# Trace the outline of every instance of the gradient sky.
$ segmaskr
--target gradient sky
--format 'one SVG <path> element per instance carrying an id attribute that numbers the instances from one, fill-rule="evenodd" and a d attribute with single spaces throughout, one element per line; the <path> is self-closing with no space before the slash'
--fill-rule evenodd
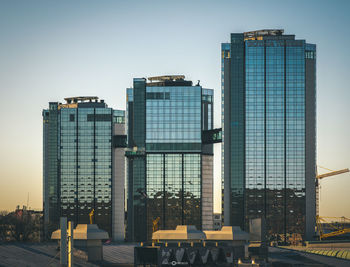
<path id="1" fill-rule="evenodd" d="M 200 80 L 204 87 L 215 89 L 215 126 L 220 128 L 220 43 L 229 41 L 230 33 L 269 28 L 282 28 L 286 32 L 317 46 L 317 163 L 333 170 L 350 167 L 350 92 L 349 88 L 350 60 L 349 46 L 350 42 L 349 20 L 350 1 L 280 1 L 198 1 L 88 1 L 32 1 L 0 0 L 0 149 L 0 210 L 13 210 L 17 204 L 25 206 L 29 192 L 29 206 L 38 209 L 42 209 L 42 109 L 47 108 L 49 101 L 63 101 L 63 97 L 83 95 L 96 95 L 105 100 L 112 108 L 125 109 L 125 88 L 132 86 L 132 77 L 146 77 L 167 74 L 184 74 L 189 79 L 195 81 Z M 321 182 L 321 216 L 350 216 L 350 202 L 349 198 L 350 174 L 342 174 Z M 215 146 L 215 210 L 220 211 L 220 144 Z"/>

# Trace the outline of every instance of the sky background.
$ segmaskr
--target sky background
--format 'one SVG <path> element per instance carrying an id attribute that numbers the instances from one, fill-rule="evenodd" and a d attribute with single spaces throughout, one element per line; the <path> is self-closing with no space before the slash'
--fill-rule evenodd
<path id="1" fill-rule="evenodd" d="M 349 88 L 350 62 L 349 45 L 350 41 L 349 20 L 350 1 L 280 1 L 198 1 L 131 1 L 32 1 L 0 0 L 0 210 L 13 210 L 18 205 L 26 205 L 29 193 L 29 207 L 42 210 L 42 109 L 48 108 L 48 101 L 63 101 L 64 96 L 97 95 L 113 108 L 125 109 L 125 88 L 131 87 L 133 77 L 147 77 L 168 74 L 184 74 L 188 80 L 200 80 L 203 87 L 215 89 L 215 127 L 221 127 L 220 104 L 220 43 L 229 41 L 230 33 L 270 28 L 284 29 L 286 34 L 295 34 L 297 38 L 317 44 L 317 161 L 319 165 L 335 170 L 350 167 L 350 92 Z M 320 214 L 324 216 L 350 216 L 350 174 L 344 174 L 321 181 L 321 197 Z M 215 144 L 215 210 L 220 212 L 220 148 L 220 144 Z"/>

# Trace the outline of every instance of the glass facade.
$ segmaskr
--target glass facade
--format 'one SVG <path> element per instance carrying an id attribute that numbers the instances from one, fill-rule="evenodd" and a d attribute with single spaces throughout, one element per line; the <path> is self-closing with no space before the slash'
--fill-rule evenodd
<path id="1" fill-rule="evenodd" d="M 59 174 L 58 170 L 59 166 L 57 159 L 59 150 L 58 143 L 59 136 L 58 133 L 58 103 L 49 103 L 49 109 L 43 110 L 42 117 L 43 115 L 43 174 L 44 178 L 43 185 L 43 196 L 44 222 L 45 220 L 44 229 L 45 238 L 49 238 L 48 231 L 52 231 L 57 228 L 59 219 L 59 213 L 57 212 L 59 209 L 59 187 L 58 180 Z"/>
<path id="2" fill-rule="evenodd" d="M 57 137 L 56 143 L 52 143 L 47 149 L 58 153 L 55 156 L 47 160 L 48 163 L 57 164 L 57 168 L 54 172 L 53 176 L 49 174 L 44 180 L 54 180 L 53 182 L 58 189 L 57 192 L 59 201 L 58 208 L 54 211 L 50 212 L 50 220 L 58 224 L 58 217 L 64 216 L 76 223 L 89 223 L 89 214 L 94 208 L 94 223 L 111 234 L 112 208 L 112 198 L 111 194 L 112 180 L 112 128 L 115 123 L 124 123 L 124 111 L 115 111 L 107 106 L 103 103 L 77 103 L 70 107 L 66 107 L 56 103 L 58 109 L 55 115 L 55 119 L 48 122 L 49 124 L 57 122 L 57 127 L 52 135 Z"/>
<path id="3" fill-rule="evenodd" d="M 148 198 L 147 205 L 147 228 L 152 230 L 152 222 L 158 217 L 160 218 L 159 227 L 162 229 L 175 229 L 177 225 L 189 224 L 194 225 L 199 229 L 201 228 L 200 206 L 201 202 L 201 155 L 197 153 L 192 154 L 186 153 L 187 154 L 149 153 L 147 156 L 147 194 Z"/>
<path id="4" fill-rule="evenodd" d="M 224 173 L 224 179 L 230 179 L 230 189 L 224 191 L 231 196 L 231 210 L 230 215 L 231 223 L 237 223 L 246 229 L 250 218 L 265 217 L 268 237 L 275 240 L 282 238 L 287 239 L 295 233 L 306 239 L 306 211 L 307 207 L 306 188 L 314 186 L 314 175 L 315 163 L 306 164 L 306 150 L 309 150 L 309 156 L 315 158 L 315 146 L 309 148 L 305 142 L 307 129 L 315 129 L 315 116 L 306 122 L 306 101 L 315 102 L 315 95 L 311 95 L 306 98 L 306 82 L 305 59 L 308 55 L 305 40 L 295 40 L 293 36 L 288 35 L 270 36 L 269 35 L 251 40 L 240 34 L 239 48 L 235 47 L 236 42 L 232 41 L 231 50 L 232 56 L 236 53 L 244 54 L 244 65 L 230 57 L 231 69 L 238 66 L 244 70 L 240 78 L 232 77 L 230 82 L 231 95 L 242 95 L 241 103 L 232 104 L 230 108 L 236 115 L 245 112 L 243 117 L 235 118 L 230 113 L 231 134 L 230 145 L 224 144 L 225 149 L 234 150 L 238 140 L 235 136 L 235 125 L 241 125 L 240 130 L 244 132 L 244 144 L 232 157 L 236 159 L 241 155 L 243 159 L 238 165 L 231 164 L 230 173 Z M 238 84 L 240 79 L 244 80 L 243 87 Z M 241 173 L 243 168 L 243 175 L 240 179 L 237 174 Z M 237 192 L 242 192 L 243 199 Z M 315 138 L 309 141 L 315 143 Z M 228 171 L 223 167 L 223 172 Z M 306 176 L 307 171 L 311 174 Z"/>
<path id="5" fill-rule="evenodd" d="M 146 143 L 201 143 L 201 87 L 197 86 L 189 87 L 175 87 L 146 87 L 146 102 Z"/>
<path id="6" fill-rule="evenodd" d="M 212 112 L 213 90 L 191 85 L 193 83 L 185 81 L 162 84 L 146 83 L 146 79 L 134 79 L 134 88 L 127 89 L 128 125 L 128 146 L 130 150 L 128 158 L 128 223 L 127 236 L 128 240 L 142 241 L 151 239 L 153 225 L 153 221 L 159 218 L 158 229 L 174 229 L 180 224 L 196 225 L 199 230 L 202 226 L 201 207 L 202 196 L 201 189 L 202 140 L 201 139 L 202 129 L 212 128 Z M 135 146 L 136 140 L 141 133 L 136 136 L 136 127 L 145 137 L 144 142 L 140 142 Z M 143 121 L 136 122 L 140 112 L 144 112 L 145 116 Z M 140 97 L 139 103 L 135 101 Z"/>

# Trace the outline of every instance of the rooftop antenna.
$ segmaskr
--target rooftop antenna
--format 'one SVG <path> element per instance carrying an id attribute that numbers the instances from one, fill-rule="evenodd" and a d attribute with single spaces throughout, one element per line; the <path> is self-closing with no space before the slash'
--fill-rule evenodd
<path id="1" fill-rule="evenodd" d="M 28 208 L 29 202 L 29 193 L 28 191 L 27 198 L 27 204 L 26 208 L 27 206 L 27 210 L 29 210 L 29 206 Z"/>

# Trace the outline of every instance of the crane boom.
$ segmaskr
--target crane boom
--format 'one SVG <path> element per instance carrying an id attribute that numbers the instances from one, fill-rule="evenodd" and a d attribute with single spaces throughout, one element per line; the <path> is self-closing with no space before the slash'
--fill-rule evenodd
<path id="1" fill-rule="evenodd" d="M 349 170 L 348 168 L 340 170 L 334 171 L 324 167 L 318 165 L 318 167 L 329 170 L 330 172 L 318 175 L 317 171 L 316 174 L 316 183 L 315 187 L 316 193 L 316 216 L 320 215 L 319 214 L 319 205 L 320 193 L 319 189 L 320 185 L 319 184 L 321 180 L 321 179 L 332 176 L 349 172 Z"/>
<path id="2" fill-rule="evenodd" d="M 345 173 L 349 172 L 349 170 L 347 167 L 346 169 L 338 170 L 339 171 L 334 171 L 322 174 L 316 176 L 317 179 L 321 179 L 332 176 Z"/>
<path id="3" fill-rule="evenodd" d="M 344 228 L 346 229 L 341 229 L 337 231 L 335 231 L 330 233 L 322 234 L 322 239 L 330 237 L 332 237 L 348 233 L 350 233 L 350 228 Z"/>
<path id="4" fill-rule="evenodd" d="M 349 219 L 345 217 L 324 217 L 316 216 L 316 224 L 320 240 L 330 237 L 338 236 L 343 234 L 350 233 L 350 228 L 347 227 L 350 221 L 350 219 Z M 324 227 L 327 226 L 329 231 L 331 232 L 325 233 L 324 231 Z M 336 221 L 329 222 L 329 220 L 333 220 L 336 219 Z"/>

